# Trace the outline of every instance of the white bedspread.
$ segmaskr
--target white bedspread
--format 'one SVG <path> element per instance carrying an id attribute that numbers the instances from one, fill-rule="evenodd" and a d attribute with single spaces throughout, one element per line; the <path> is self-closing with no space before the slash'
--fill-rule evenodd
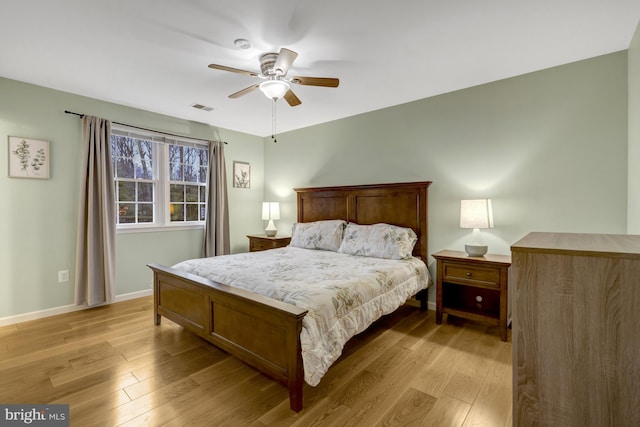
<path id="1" fill-rule="evenodd" d="M 244 289 L 306 309 L 308 313 L 303 319 L 301 338 L 302 355 L 306 382 L 313 386 L 317 385 L 332 363 L 341 355 L 344 344 L 352 337 L 362 331 L 383 315 L 392 312 L 412 296 L 429 285 L 430 279 L 426 265 L 418 257 L 407 260 L 393 260 L 355 256 L 335 252 L 287 247 L 279 249 L 191 260 L 178 263 L 174 268 L 232 286 Z"/>

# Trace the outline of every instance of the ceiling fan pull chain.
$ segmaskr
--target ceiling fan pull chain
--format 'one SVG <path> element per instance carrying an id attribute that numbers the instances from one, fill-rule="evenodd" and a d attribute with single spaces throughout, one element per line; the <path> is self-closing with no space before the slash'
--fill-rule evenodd
<path id="1" fill-rule="evenodd" d="M 273 97 L 272 110 L 272 139 L 274 143 L 277 143 L 276 134 L 276 103 L 277 99 Z"/>

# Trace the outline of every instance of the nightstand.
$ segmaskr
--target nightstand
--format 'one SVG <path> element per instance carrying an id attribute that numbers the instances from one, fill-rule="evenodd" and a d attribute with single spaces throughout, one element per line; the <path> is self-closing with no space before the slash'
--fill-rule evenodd
<path id="1" fill-rule="evenodd" d="M 508 270 L 511 264 L 511 257 L 507 255 L 497 255 L 487 254 L 482 257 L 472 257 L 461 251 L 443 250 L 432 255 L 437 261 L 436 306 L 436 323 L 441 325 L 444 312 L 457 317 L 486 322 L 499 326 L 502 341 L 507 341 L 508 291 Z"/>
<path id="2" fill-rule="evenodd" d="M 246 235 L 249 239 L 249 248 L 250 252 L 253 252 L 265 250 L 278 248 L 287 246 L 290 243 L 291 237 L 287 237 L 279 236 L 271 237 L 264 235 Z"/>

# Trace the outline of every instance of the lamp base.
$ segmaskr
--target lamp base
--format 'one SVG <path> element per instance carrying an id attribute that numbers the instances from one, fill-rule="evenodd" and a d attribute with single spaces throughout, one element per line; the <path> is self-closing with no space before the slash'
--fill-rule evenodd
<path id="1" fill-rule="evenodd" d="M 266 229 L 265 230 L 265 235 L 268 237 L 275 237 L 277 233 L 277 229 L 274 223 L 273 224 L 273 220 L 269 220 L 269 222 Z"/>
<path id="2" fill-rule="evenodd" d="M 485 255 L 486 254 L 488 250 L 488 246 L 484 245 L 479 245 L 465 244 L 465 249 L 466 253 L 470 256 L 480 257 Z"/>

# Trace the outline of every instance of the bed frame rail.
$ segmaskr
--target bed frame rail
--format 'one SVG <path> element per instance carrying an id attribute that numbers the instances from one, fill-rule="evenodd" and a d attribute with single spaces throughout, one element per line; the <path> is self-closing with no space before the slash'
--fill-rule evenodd
<path id="1" fill-rule="evenodd" d="M 160 324 L 162 316 L 173 321 L 288 387 L 291 409 L 297 412 L 302 409 L 302 391 L 304 376 L 300 339 L 303 318 L 308 311 L 251 292 L 221 284 L 210 280 L 155 264 L 148 264 L 154 274 L 154 308 L 155 324 Z"/>

